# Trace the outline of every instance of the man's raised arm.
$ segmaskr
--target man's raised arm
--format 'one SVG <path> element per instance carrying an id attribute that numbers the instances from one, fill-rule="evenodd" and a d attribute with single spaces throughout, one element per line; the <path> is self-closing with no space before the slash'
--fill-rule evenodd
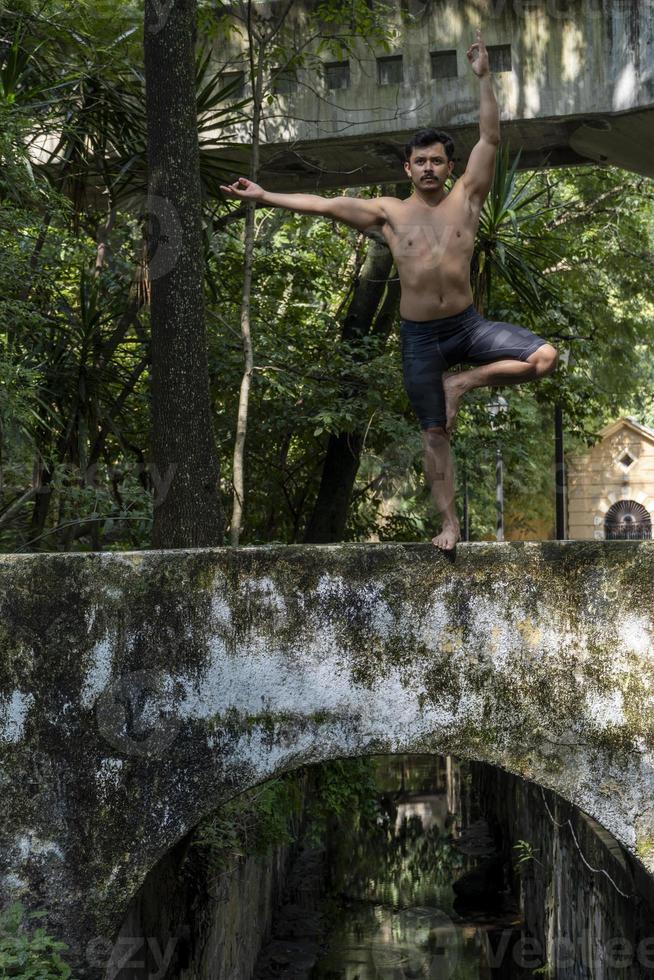
<path id="1" fill-rule="evenodd" d="M 480 79 L 480 140 L 472 149 L 465 172 L 461 178 L 470 196 L 481 206 L 492 184 L 497 148 L 500 141 L 500 121 L 499 110 L 493 89 L 492 78 L 490 72 L 488 51 L 478 29 L 477 40 L 466 52 L 473 71 Z"/>
<path id="2" fill-rule="evenodd" d="M 367 199 L 350 197 L 326 198 L 318 195 L 298 193 L 276 193 L 267 191 L 258 184 L 241 176 L 237 181 L 230 185 L 222 185 L 221 189 L 226 195 L 246 201 L 255 201 L 264 206 L 281 207 L 301 213 L 319 215 L 341 221 L 363 232 L 373 230 L 383 224 L 386 219 L 386 215 L 382 198 Z"/>

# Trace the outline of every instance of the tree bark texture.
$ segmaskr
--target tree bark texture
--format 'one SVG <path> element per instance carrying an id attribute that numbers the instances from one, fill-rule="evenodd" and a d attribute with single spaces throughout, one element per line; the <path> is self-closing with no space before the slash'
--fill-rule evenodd
<path id="1" fill-rule="evenodd" d="M 197 124 L 194 47 L 197 0 L 177 0 L 163 7 L 155 0 L 146 0 L 144 33 L 148 159 L 149 264 L 151 283 L 151 376 L 152 424 L 151 441 L 153 476 L 162 491 L 154 496 L 153 548 L 201 547 L 222 544 L 224 520 L 219 494 L 219 463 L 212 421 L 203 297 L 204 261 L 202 242 L 202 211 Z"/>
<path id="2" fill-rule="evenodd" d="M 365 431 L 365 425 L 350 431 L 330 435 L 317 499 L 303 539 L 308 543 L 323 543 L 339 541 L 343 539 L 354 484 L 359 466 Z M 388 281 L 393 265 L 391 253 L 383 243 L 371 240 L 343 325 L 342 340 L 355 344 L 368 335 L 388 336 L 393 323 L 399 297 L 399 288 Z"/>

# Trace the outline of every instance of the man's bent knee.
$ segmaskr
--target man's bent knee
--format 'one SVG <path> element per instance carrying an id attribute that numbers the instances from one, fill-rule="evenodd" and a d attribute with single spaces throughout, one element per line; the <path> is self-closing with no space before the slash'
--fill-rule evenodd
<path id="1" fill-rule="evenodd" d="M 446 444 L 449 450 L 450 435 L 444 426 L 430 426 L 422 430 L 424 447 L 428 450 L 442 450 Z"/>
<path id="2" fill-rule="evenodd" d="M 548 343 L 542 345 L 526 359 L 533 364 L 536 370 L 536 376 L 541 377 L 551 374 L 556 368 L 558 360 L 558 350 L 552 345 Z"/>

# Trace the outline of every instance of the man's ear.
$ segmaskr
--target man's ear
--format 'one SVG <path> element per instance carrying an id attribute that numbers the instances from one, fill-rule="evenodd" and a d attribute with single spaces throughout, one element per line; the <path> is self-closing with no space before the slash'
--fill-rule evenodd
<path id="1" fill-rule="evenodd" d="M 411 175 L 410 169 L 410 165 L 406 160 L 404 163 L 404 168 L 406 175 L 410 177 Z"/>

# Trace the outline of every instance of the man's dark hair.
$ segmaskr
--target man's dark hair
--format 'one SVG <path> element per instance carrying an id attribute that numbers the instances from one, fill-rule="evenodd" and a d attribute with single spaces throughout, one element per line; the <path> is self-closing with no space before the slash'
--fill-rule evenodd
<path id="1" fill-rule="evenodd" d="M 413 149 L 418 148 L 423 148 L 438 143 L 442 143 L 447 157 L 448 161 L 452 159 L 454 151 L 454 141 L 450 135 L 442 131 L 430 128 L 417 131 L 404 148 L 406 162 L 410 160 Z"/>

